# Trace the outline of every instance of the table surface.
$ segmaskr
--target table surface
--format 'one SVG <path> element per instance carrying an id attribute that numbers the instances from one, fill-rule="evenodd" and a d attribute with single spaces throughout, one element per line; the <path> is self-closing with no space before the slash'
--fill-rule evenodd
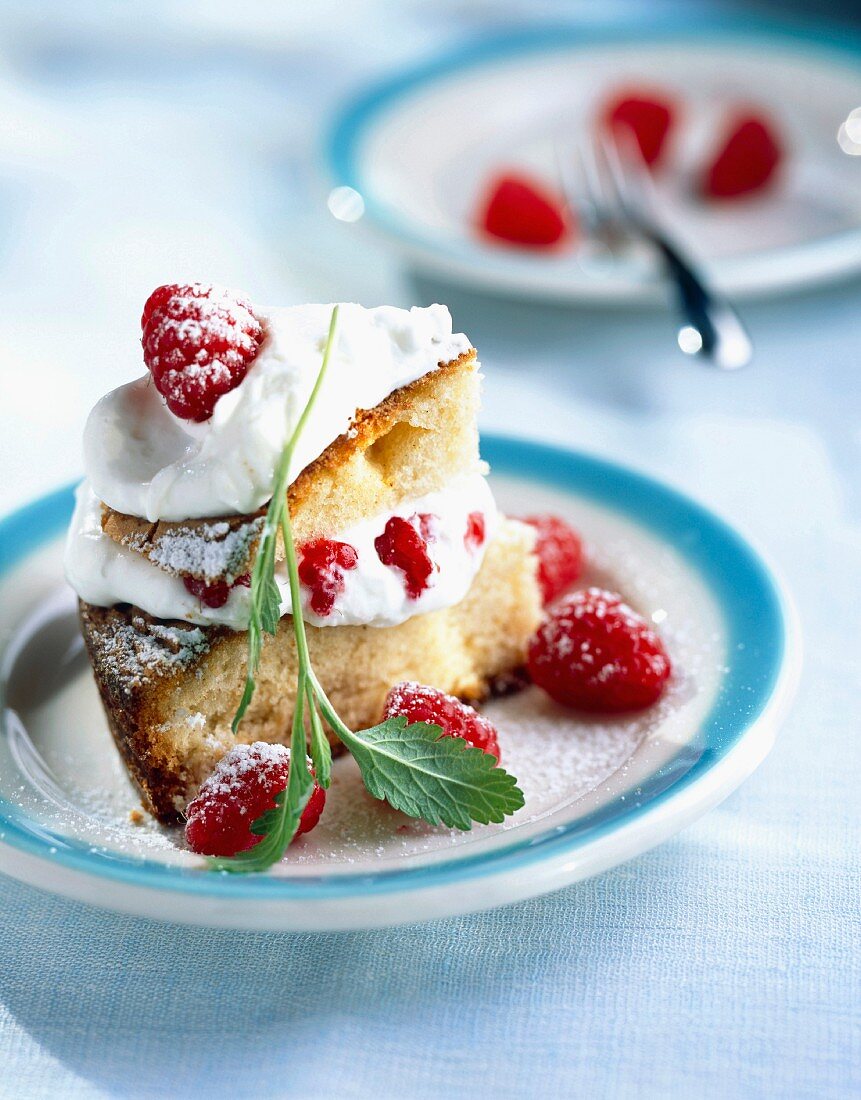
<path id="1" fill-rule="evenodd" d="M 484 4 L 378 6 L 371 39 L 366 8 L 324 1 L 287 19 L 284 5 L 252 5 L 253 21 L 226 4 L 157 6 L 152 19 L 126 5 L 7 4 L 0 14 L 0 389 L 3 424 L 0 511 L 80 474 L 78 438 L 91 402 L 139 366 L 134 334 L 142 301 L 158 282 L 197 277 L 238 285 L 261 301 L 346 300 L 408 304 L 444 301 L 479 349 L 487 378 L 483 426 L 558 441 L 630 462 L 688 490 L 738 523 L 769 552 L 796 598 L 804 630 L 806 665 L 799 698 L 770 758 L 740 791 L 682 835 L 613 872 L 550 896 L 485 914 L 391 931 L 330 935 L 248 935 L 161 925 L 95 911 L 0 878 L 0 1096 L 395 1096 L 848 1096 L 861 1090 L 858 737 L 861 460 L 858 281 L 745 308 L 758 357 L 746 373 L 723 377 L 690 363 L 675 349 L 671 319 L 663 312 L 563 308 L 499 300 L 402 271 L 357 230 L 326 220 L 314 150 L 326 112 L 359 80 L 422 49 L 477 31 L 489 11 Z M 495 13 L 504 20 L 527 10 L 512 2 Z"/>

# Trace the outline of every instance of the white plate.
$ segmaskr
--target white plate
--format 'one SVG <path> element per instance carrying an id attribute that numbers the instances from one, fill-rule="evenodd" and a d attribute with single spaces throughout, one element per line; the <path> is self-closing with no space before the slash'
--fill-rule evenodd
<path id="1" fill-rule="evenodd" d="M 73 596 L 61 581 L 61 538 L 71 507 L 70 489 L 38 502 L 0 524 L 0 604 L 4 607 L 3 668 L 4 731 L 0 741 L 0 870 L 51 891 L 127 912 L 190 923 L 254 929 L 357 928 L 421 920 L 511 902 L 577 881 L 639 853 L 683 827 L 728 794 L 764 758 L 794 686 L 799 660 L 791 614 L 762 561 L 721 521 L 674 491 L 624 469 L 584 455 L 488 436 L 482 447 L 493 465 L 500 503 L 513 513 L 549 509 L 571 517 L 590 546 L 590 580 L 619 590 L 661 627 L 675 664 L 671 687 L 661 704 L 644 714 L 610 719 L 584 718 L 550 704 L 536 689 L 491 703 L 487 710 L 498 726 L 505 765 L 519 777 L 527 806 L 504 824 L 459 833 L 414 822 L 369 798 L 350 759 L 338 760 L 324 818 L 314 832 L 293 845 L 283 864 L 264 876 L 213 875 L 169 830 L 128 820 L 138 801 L 113 746 L 78 634 Z"/>
<path id="2" fill-rule="evenodd" d="M 610 92 L 628 85 L 658 86 L 672 93 L 685 108 L 673 148 L 674 173 L 661 173 L 660 198 L 671 224 L 705 264 L 715 284 L 734 294 L 774 292 L 861 270 L 861 159 L 841 151 L 837 131 L 851 110 L 861 106 L 861 50 L 848 34 L 839 39 L 772 31 L 741 31 L 738 24 L 723 18 L 713 24 L 701 19 L 695 31 L 647 30 L 611 34 L 585 28 L 530 32 L 457 50 L 362 93 L 343 109 L 328 138 L 328 161 L 334 183 L 362 194 L 366 223 L 383 233 L 413 264 L 451 278 L 492 289 L 567 300 L 651 300 L 662 291 L 651 257 L 631 254 L 603 259 L 576 246 L 556 254 L 540 254 L 482 240 L 470 226 L 486 181 L 501 168 L 523 168 L 554 185 L 557 176 L 554 147 L 559 138 L 575 140 Z M 786 170 L 776 189 L 741 201 L 710 204 L 691 197 L 689 180 L 718 128 L 722 107 L 738 101 L 761 105 L 776 121 L 790 149 Z M 357 206 L 342 198 L 334 207 L 355 214 Z"/>

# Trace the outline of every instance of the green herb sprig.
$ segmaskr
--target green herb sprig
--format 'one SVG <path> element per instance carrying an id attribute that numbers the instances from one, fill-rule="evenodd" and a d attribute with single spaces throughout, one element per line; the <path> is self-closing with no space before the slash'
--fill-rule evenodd
<path id="1" fill-rule="evenodd" d="M 391 718 L 367 730 L 351 731 L 340 718 L 318 680 L 311 664 L 302 610 L 297 558 L 287 499 L 293 453 L 321 390 L 336 341 L 339 308 L 334 306 L 320 370 L 303 411 L 277 465 L 270 502 L 252 572 L 247 672 L 244 690 L 232 726 L 235 734 L 253 697 L 264 633 L 276 634 L 280 616 L 280 596 L 274 573 L 278 531 L 282 533 L 291 600 L 292 621 L 298 658 L 297 690 L 290 740 L 290 764 L 287 788 L 276 796 L 275 806 L 253 822 L 252 833 L 264 838 L 252 848 L 232 857 L 209 860 L 214 869 L 233 872 L 264 871 L 282 858 L 296 831 L 316 780 L 325 789 L 331 784 L 332 752 L 322 724 L 325 720 L 355 759 L 370 795 L 428 823 L 466 830 L 474 823 L 499 822 L 523 806 L 524 800 L 516 779 L 496 764 L 496 759 L 456 737 L 443 737 L 440 726 L 424 722 L 408 724 L 404 717 Z M 309 749 L 314 776 L 307 766 Z"/>

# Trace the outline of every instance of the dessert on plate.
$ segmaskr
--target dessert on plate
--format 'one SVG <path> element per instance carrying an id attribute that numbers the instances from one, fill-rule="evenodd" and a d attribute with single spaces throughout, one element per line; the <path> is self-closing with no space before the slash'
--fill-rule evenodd
<path id="1" fill-rule="evenodd" d="M 353 304 L 259 308 L 232 293 L 203 284 L 161 286 L 149 297 L 141 320 L 146 375 L 107 394 L 90 413 L 83 442 L 87 479 L 80 485 L 66 548 L 66 575 L 78 596 L 83 635 L 110 729 L 148 810 L 163 824 L 185 823 L 186 844 L 222 870 L 264 871 L 279 860 L 295 837 L 314 828 L 324 808 L 334 753 L 349 751 L 371 796 L 430 824 L 469 829 L 472 823 L 501 822 L 525 804 L 515 777 L 505 772 L 498 730 L 473 707 L 495 691 L 531 681 L 563 707 L 611 713 L 650 706 L 662 693 L 671 666 L 658 635 L 618 595 L 593 588 L 569 592 L 582 573 L 582 546 L 578 535 L 561 517 L 540 515 L 518 520 L 499 514 L 480 455 L 476 423 L 480 376 L 476 353 L 444 307 L 367 309 Z"/>
<path id="2" fill-rule="evenodd" d="M 291 613 L 290 550 L 282 527 L 267 527 L 279 461 L 293 435 L 285 485 L 304 632 L 315 676 L 345 725 L 358 730 L 378 723 L 394 686 L 414 682 L 468 702 L 482 701 L 502 678 L 522 667 L 543 611 L 534 526 L 500 515 L 488 485 L 476 425 L 480 378 L 477 354 L 441 305 L 409 310 L 340 305 L 335 335 L 331 305 L 263 309 L 225 291 L 197 285 L 160 287 L 148 300 L 142 320 L 146 374 L 102 397 L 89 416 L 84 441 L 86 479 L 80 487 L 66 551 L 66 575 L 78 595 L 85 642 L 112 734 L 147 807 L 163 823 L 176 823 L 221 762 L 241 761 L 245 744 L 269 767 L 278 763 L 266 745 L 289 745 L 304 666 Z M 281 618 L 262 639 L 250 698 L 245 698 L 259 587 L 255 564 L 266 539 Z M 326 735 L 337 753 L 341 747 L 329 721 Z"/>

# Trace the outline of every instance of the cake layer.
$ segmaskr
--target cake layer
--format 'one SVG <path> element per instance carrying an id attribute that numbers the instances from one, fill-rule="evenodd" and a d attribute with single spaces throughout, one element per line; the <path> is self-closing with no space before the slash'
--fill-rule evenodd
<path id="1" fill-rule="evenodd" d="M 294 536 L 298 544 L 319 536 L 329 537 L 375 515 L 395 509 L 400 502 L 440 490 L 454 478 L 481 471 L 476 420 L 479 401 L 479 374 L 474 350 L 395 391 L 375 409 L 357 411 L 350 428 L 296 477 L 288 492 Z M 169 573 L 194 577 L 209 583 L 225 578 L 230 582 L 250 571 L 262 526 L 262 514 L 155 523 L 104 507 L 102 523 L 105 533 L 120 544 L 139 553 Z M 283 546 L 279 545 L 276 560 L 283 560 Z"/>
<path id="2" fill-rule="evenodd" d="M 332 314 L 331 305 L 310 305 L 254 310 L 266 336 L 242 381 L 219 398 L 210 417 L 202 422 L 181 419 L 171 413 L 148 375 L 108 393 L 92 410 L 84 434 L 85 468 L 97 495 L 116 511 L 154 521 L 253 513 L 269 499 L 275 466 L 300 417 L 318 377 Z M 295 472 L 311 464 L 337 438 L 347 431 L 357 408 L 375 409 L 394 391 L 471 351 L 466 336 L 453 333 L 450 312 L 441 305 L 405 310 L 387 306 L 370 309 L 342 303 L 329 364 L 310 420 L 304 427 L 294 454 Z"/>
<path id="3" fill-rule="evenodd" d="M 332 535 L 356 555 L 352 566 L 341 571 L 339 583 L 328 606 L 321 607 L 311 586 L 300 584 L 304 620 L 316 626 L 337 627 L 347 625 L 393 626 L 415 615 L 455 604 L 463 598 L 481 564 L 487 541 L 494 529 L 498 512 L 485 475 L 478 472 L 456 478 L 441 490 L 401 502 L 395 512 L 385 512 Z M 142 555 L 110 539 L 101 528 L 101 505 L 86 481 L 77 490 L 75 511 L 67 542 L 65 560 L 66 576 L 81 599 L 98 607 L 131 604 L 156 618 L 182 621 L 203 626 L 220 625 L 244 631 L 249 622 L 252 599 L 250 585 L 244 582 L 222 587 L 223 597 L 208 603 L 186 585 L 183 578 L 162 570 Z M 403 571 L 383 562 L 376 548 L 377 539 L 385 533 L 394 514 L 413 526 L 420 515 L 427 526 L 427 553 L 434 567 L 422 592 L 408 592 Z M 290 614 L 292 603 L 286 565 L 279 561 L 273 574 L 280 593 L 282 615 Z"/>
<path id="4" fill-rule="evenodd" d="M 247 647 L 246 633 L 154 620 L 134 608 L 101 609 L 81 602 L 83 633 L 113 735 L 149 807 L 162 822 L 176 821 L 201 782 L 235 741 L 230 726 L 244 683 Z M 514 520 L 501 520 L 469 592 L 459 605 L 412 618 L 398 626 L 380 629 L 350 625 L 337 629 L 307 628 L 314 669 L 344 721 L 353 728 L 365 728 L 379 721 L 386 692 L 399 680 L 416 680 L 468 699 L 482 699 L 494 679 L 522 665 L 528 640 L 540 620 L 541 604 L 533 552 L 534 530 Z M 275 637 L 266 637 L 253 700 L 240 728 L 239 741 L 287 741 L 295 696 L 296 656 L 291 619 L 284 618 Z"/>

